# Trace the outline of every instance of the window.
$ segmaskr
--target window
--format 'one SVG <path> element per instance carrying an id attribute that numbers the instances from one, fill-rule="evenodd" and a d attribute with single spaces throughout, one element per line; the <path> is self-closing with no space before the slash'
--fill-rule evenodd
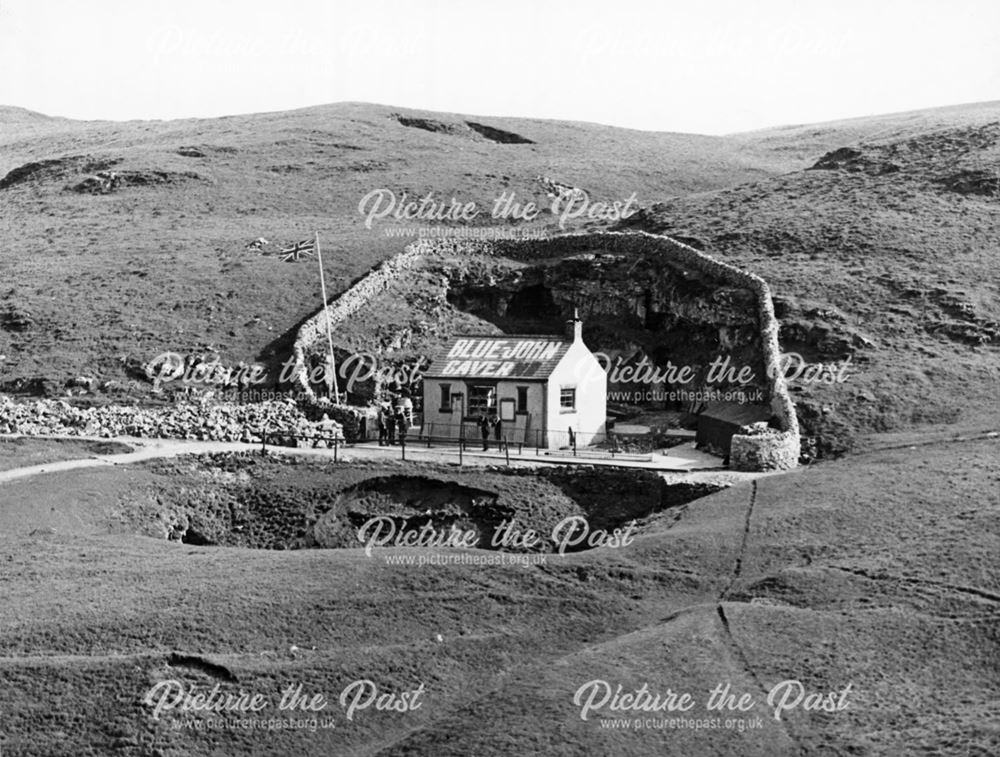
<path id="1" fill-rule="evenodd" d="M 576 387 L 562 387 L 560 391 L 560 412 L 573 412 L 576 408 Z"/>
<path id="2" fill-rule="evenodd" d="M 528 386 L 518 386 L 516 389 L 517 394 L 516 403 L 516 411 L 519 413 L 528 413 Z"/>
<path id="3" fill-rule="evenodd" d="M 472 385 L 469 390 L 467 415 L 475 416 L 494 413 L 495 407 L 496 389 L 494 385 Z"/>
<path id="4" fill-rule="evenodd" d="M 452 412 L 452 401 L 450 384 L 440 384 L 440 412 Z"/>
<path id="5" fill-rule="evenodd" d="M 515 400 L 510 398 L 504 398 L 500 400 L 500 412 L 499 417 L 502 422 L 515 422 Z"/>

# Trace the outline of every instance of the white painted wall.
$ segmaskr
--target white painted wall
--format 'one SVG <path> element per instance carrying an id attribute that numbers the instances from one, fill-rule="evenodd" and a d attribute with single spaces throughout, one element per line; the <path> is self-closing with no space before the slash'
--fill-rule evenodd
<path id="1" fill-rule="evenodd" d="M 607 375 L 597 360 L 581 339 L 574 342 L 551 375 L 547 388 L 548 406 L 548 445 L 550 449 L 568 445 L 568 429 L 572 428 L 579 436 L 577 440 L 578 446 L 583 446 L 604 440 L 606 432 Z M 563 386 L 574 386 L 576 390 L 576 408 L 574 412 L 561 412 L 560 407 L 560 393 Z"/>

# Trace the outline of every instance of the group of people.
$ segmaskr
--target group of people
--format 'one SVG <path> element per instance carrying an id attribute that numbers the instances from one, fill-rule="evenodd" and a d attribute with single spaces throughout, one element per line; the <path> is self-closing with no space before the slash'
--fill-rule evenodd
<path id="1" fill-rule="evenodd" d="M 413 404 L 409 396 L 405 392 L 397 397 L 392 395 L 378 402 L 376 415 L 379 446 L 405 445 L 407 433 L 413 424 Z M 499 446 L 503 439 L 503 424 L 496 412 L 483 412 L 477 423 L 481 434 L 483 450 L 488 452 L 491 433 Z"/>
<path id="2" fill-rule="evenodd" d="M 488 451 L 490 431 L 493 431 L 495 440 L 499 443 L 502 439 L 502 421 L 496 413 L 489 414 L 483 413 L 478 423 L 482 437 L 483 451 Z"/>
<path id="3" fill-rule="evenodd" d="M 398 439 L 399 445 L 405 445 L 407 432 L 412 424 L 412 401 L 407 404 L 408 398 L 401 398 L 395 405 L 390 401 L 384 401 L 379 404 L 377 414 L 378 440 L 379 446 L 395 445 Z"/>

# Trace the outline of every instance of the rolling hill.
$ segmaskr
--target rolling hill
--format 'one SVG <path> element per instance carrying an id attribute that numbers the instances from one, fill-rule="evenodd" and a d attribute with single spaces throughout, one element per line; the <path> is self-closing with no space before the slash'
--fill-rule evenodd
<path id="1" fill-rule="evenodd" d="M 785 347 L 814 360 L 853 359 L 858 369 L 846 385 L 804 387 L 799 399 L 809 429 L 830 438 L 829 450 L 845 449 L 859 433 L 981 417 L 996 392 L 999 306 L 992 263 L 1000 230 L 995 175 L 1000 104 L 988 103 L 716 137 L 634 131 L 591 124 L 431 113 L 352 102 L 288 112 L 166 122 L 80 122 L 9 108 L 0 109 L 0 259 L 4 270 L 0 328 L 3 389 L 59 394 L 65 381 L 81 374 L 111 381 L 140 396 L 149 389 L 135 368 L 161 352 L 217 353 L 224 362 L 273 360 L 287 353 L 295 327 L 316 310 L 321 299 L 314 265 L 285 263 L 243 249 L 261 236 L 277 247 L 320 232 L 332 294 L 405 245 L 406 239 L 386 235 L 388 227 L 418 224 L 387 219 L 366 229 L 358 202 L 374 189 L 474 203 L 486 209 L 504 192 L 545 204 L 540 176 L 587 190 L 597 201 L 634 197 L 643 210 L 619 226 L 674 234 L 767 278 L 777 297 Z M 544 214 L 517 226 L 558 232 L 554 217 Z M 95 173 L 123 176 L 123 184 L 105 193 Z"/>
<path id="2" fill-rule="evenodd" d="M 320 305 L 316 268 L 245 254 L 244 245 L 260 236 L 282 245 L 320 232 L 333 292 L 404 246 L 406 241 L 364 228 L 357 205 L 368 192 L 382 187 L 412 197 L 455 198 L 488 207 L 502 191 L 514 191 L 519 199 L 546 199 L 535 177 L 541 174 L 609 198 L 636 193 L 639 201 L 712 189 L 784 171 L 796 161 L 767 150 L 753 155 L 722 138 L 637 132 L 585 124 L 486 118 L 494 138 L 468 127 L 473 117 L 415 112 L 362 104 L 341 104 L 292 112 L 173 122 L 74 122 L 8 108 L 0 115 L 0 247 L 5 270 L 4 323 L 0 353 L 7 355 L 3 384 L 42 378 L 56 384 L 78 373 L 122 380 L 124 364 L 171 350 L 187 353 L 215 349 L 225 361 L 253 360 Z M 94 193 L 85 180 L 103 170 L 125 176 L 125 186 L 110 194 Z M 509 144 L 496 134 L 518 134 L 529 142 Z"/>

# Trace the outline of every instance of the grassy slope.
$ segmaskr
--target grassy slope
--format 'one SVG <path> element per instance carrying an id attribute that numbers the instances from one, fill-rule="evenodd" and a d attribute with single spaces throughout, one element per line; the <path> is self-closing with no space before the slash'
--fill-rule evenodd
<path id="1" fill-rule="evenodd" d="M 201 177 L 96 196 L 63 191 L 82 177 L 80 165 L 0 191 L 0 265 L 5 269 L 0 347 L 4 381 L 47 376 L 57 383 L 81 372 L 109 379 L 167 349 L 187 353 L 215 349 L 228 363 L 285 354 L 296 325 L 314 310 L 321 297 L 311 262 L 291 265 L 243 252 L 243 244 L 261 235 L 282 244 L 321 231 L 332 290 L 336 292 L 379 260 L 401 249 L 405 241 L 364 228 L 357 210 L 358 199 L 374 188 L 475 201 L 484 209 L 504 190 L 544 202 L 536 174 L 588 188 L 597 199 L 624 198 L 634 190 L 643 206 L 668 197 L 635 225 L 702 239 L 714 253 L 764 275 L 785 304 L 786 347 L 810 353 L 787 326 L 828 329 L 853 341 L 870 337 L 873 347 L 858 350 L 859 374 L 845 388 L 805 390 L 801 404 L 809 426 L 846 440 L 852 433 L 951 420 L 967 411 L 978 416 L 996 386 L 996 343 L 974 347 L 931 329 L 971 320 L 985 325 L 1000 319 L 991 255 L 998 232 L 997 196 L 962 196 L 933 182 L 958 170 L 993 166 L 997 145 L 970 139 L 1000 119 L 997 104 L 973 105 L 718 137 L 639 132 L 587 124 L 404 111 L 407 117 L 433 120 L 452 132 L 433 132 L 401 125 L 387 106 L 347 103 L 289 112 L 189 121 L 106 123 L 51 119 L 18 109 L 0 109 L 0 174 L 28 161 L 81 155 L 123 159 L 114 170 L 157 170 Z M 872 156 L 904 167 L 894 175 L 804 170 L 830 149 L 858 143 Z M 531 138 L 535 144 L 496 144 L 463 127 L 468 118 Z M 178 155 L 181 146 L 198 146 L 205 158 Z M 22 332 L 8 326 L 21 317 L 31 324 Z M 834 359 L 818 350 L 811 359 Z"/>
<path id="2" fill-rule="evenodd" d="M 317 308 L 321 296 L 313 264 L 287 265 L 243 252 L 243 244 L 261 236 L 278 243 L 294 242 L 318 230 L 324 243 L 331 291 L 337 291 L 378 261 L 402 249 L 404 242 L 364 228 L 357 207 L 361 198 L 375 188 L 477 202 L 486 214 L 501 191 L 514 191 L 519 199 L 546 200 L 534 178 L 540 174 L 589 189 L 597 198 L 624 198 L 634 191 L 640 201 L 717 188 L 782 171 L 795 162 L 768 150 L 747 152 L 721 138 L 639 132 L 585 124 L 489 118 L 489 124 L 530 137 L 536 144 L 496 144 L 470 132 L 438 133 L 402 126 L 387 106 L 341 104 L 290 112 L 190 121 L 106 123 L 40 119 L 22 111 L 0 111 L 0 176 L 26 162 L 80 155 L 122 159 L 114 171 L 194 172 L 201 178 L 154 186 L 130 187 L 111 195 L 76 194 L 63 188 L 82 179 L 79 167 L 51 178 L 0 190 L 0 264 L 5 269 L 4 304 L 30 314 L 34 326 L 20 334 L 0 332 L 0 354 L 7 354 L 7 378 L 66 377 L 82 372 L 120 379 L 121 359 L 148 359 L 166 349 L 188 353 L 215 347 L 226 361 L 252 360 Z M 406 111 L 460 126 L 462 117 Z M 198 146 L 206 158 L 185 157 L 176 153 L 181 146 Z"/>
<path id="3" fill-rule="evenodd" d="M 66 460 L 87 458 L 96 455 L 114 454 L 131 451 L 128 446 L 113 442 L 94 442 L 75 440 L 38 439 L 25 437 L 17 438 L 0 438 L 0 471 Z"/>
<path id="4" fill-rule="evenodd" d="M 764 275 L 776 295 L 784 346 L 821 362 L 853 355 L 852 378 L 842 386 L 806 386 L 796 398 L 807 425 L 845 440 L 858 431 L 884 431 L 928 423 L 975 423 L 994 429 L 1000 415 L 997 405 L 1000 334 L 1000 287 L 995 270 L 996 248 L 1000 232 L 1000 187 L 988 194 L 964 194 L 949 188 L 943 180 L 979 172 L 992 177 L 1000 152 L 1000 106 L 995 104 L 854 122 L 736 136 L 756 142 L 775 143 L 788 139 L 827 140 L 829 132 L 841 130 L 845 137 L 840 146 L 860 145 L 863 169 L 808 170 L 657 204 L 629 227 L 698 237 L 714 255 Z"/>
<path id="5" fill-rule="evenodd" d="M 878 452 L 729 490 L 655 519 L 630 548 L 555 557 L 541 567 L 393 567 L 355 550 L 276 552 L 200 548 L 151 540 L 75 535 L 84 523 L 104 523 L 106 501 L 149 478 L 143 471 L 70 472 L 47 479 L 54 507 L 74 514 L 50 536 L 1 538 L 7 598 L 0 641 L 0 711 L 4 712 L 5 754 L 196 754 L 248 752 L 324 754 L 381 748 L 388 754 L 692 754 L 823 754 L 824 745 L 855 754 L 947 753 L 988 754 L 1000 741 L 984 704 L 999 694 L 996 660 L 1000 581 L 993 556 L 1000 547 L 995 439 Z M 351 680 L 367 677 L 396 690 L 427 684 L 425 707 L 407 715 L 366 713 L 349 723 L 336 703 L 329 710 L 339 724 L 332 733 L 222 733 L 198 735 L 153 722 L 139 700 L 151 683 L 168 676 L 210 687 L 217 679 L 167 662 L 170 651 L 201 655 L 237 676 L 224 690 L 253 689 L 275 694 L 291 682 L 334 695 Z M 754 695 L 766 724 L 761 731 L 607 731 L 580 718 L 572 693 L 593 678 L 695 693 L 700 717 L 705 693 L 720 682 Z M 794 712 L 780 725 L 768 718 L 763 692 L 788 677 L 825 692 L 853 683 L 850 709 L 836 715 Z M 22 529 L 26 510 L 51 527 L 50 507 L 19 507 L 38 500 L 37 481 L 8 484 L 3 492 Z"/>

